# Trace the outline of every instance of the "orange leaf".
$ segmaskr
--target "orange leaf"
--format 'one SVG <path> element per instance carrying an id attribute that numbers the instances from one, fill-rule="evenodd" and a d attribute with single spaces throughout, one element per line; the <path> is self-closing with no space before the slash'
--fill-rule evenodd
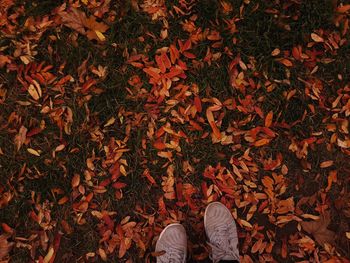
<path id="1" fill-rule="evenodd" d="M 153 146 L 155 146 L 153 147 L 159 150 L 164 150 L 166 147 L 165 143 L 160 140 L 156 140 L 158 141 L 154 142 Z"/>
<path id="2" fill-rule="evenodd" d="M 262 183 L 265 187 L 269 189 L 273 189 L 273 185 L 274 183 L 273 179 L 267 176 L 264 176 L 262 180 Z"/>
<path id="3" fill-rule="evenodd" d="M 161 56 L 156 55 L 155 58 L 156 61 L 159 68 L 162 73 L 165 73 L 166 71 L 166 67 L 161 57 Z"/>
<path id="4" fill-rule="evenodd" d="M 335 171 L 331 171 L 329 174 L 328 179 L 327 177 L 328 184 L 326 189 L 326 193 L 327 192 L 331 189 L 332 185 L 333 182 L 337 182 L 337 172 Z"/>
<path id="5" fill-rule="evenodd" d="M 219 139 L 221 139 L 221 135 L 220 131 L 216 125 L 215 122 L 209 122 L 210 125 L 216 138 Z"/>
<path id="6" fill-rule="evenodd" d="M 327 160 L 329 161 L 325 161 L 320 164 L 320 168 L 326 168 L 332 166 L 334 162 L 331 160 Z"/>
<path id="7" fill-rule="evenodd" d="M 176 61 L 179 57 L 179 52 L 175 45 L 171 44 L 173 45 L 170 45 L 170 57 L 172 64 L 175 64 Z"/>
<path id="8" fill-rule="evenodd" d="M 148 168 L 146 168 L 143 173 L 143 176 L 145 176 L 149 182 L 153 185 L 154 184 L 156 184 L 156 182 L 154 178 L 152 177 Z"/>
<path id="9" fill-rule="evenodd" d="M 63 205 L 65 203 L 69 200 L 67 196 L 65 196 L 59 200 L 58 203 L 59 205 Z"/>
<path id="10" fill-rule="evenodd" d="M 169 69 L 171 68 L 171 61 L 169 59 L 168 55 L 166 53 L 162 53 L 161 56 L 161 58 L 166 68 Z"/>
<path id="11" fill-rule="evenodd" d="M 73 188 L 78 187 L 80 183 L 80 175 L 78 174 L 74 174 L 73 178 L 72 179 L 71 184 Z"/>
<path id="12" fill-rule="evenodd" d="M 270 127 L 272 123 L 273 115 L 273 111 L 270 111 L 267 115 L 265 119 L 265 127 Z"/>
<path id="13" fill-rule="evenodd" d="M 346 4 L 348 5 L 344 5 L 340 7 L 338 7 L 336 11 L 339 13 L 345 13 L 350 10 L 350 4 Z"/>
<path id="14" fill-rule="evenodd" d="M 258 147 L 268 144 L 270 141 L 270 139 L 264 138 L 265 139 L 261 139 L 255 142 L 254 145 L 254 146 Z"/>
<path id="15" fill-rule="evenodd" d="M 201 112 L 202 110 L 202 106 L 200 98 L 197 96 L 195 96 L 194 99 L 194 104 L 196 108 L 197 112 Z"/>
<path id="16" fill-rule="evenodd" d="M 278 61 L 287 67 L 292 67 L 293 65 L 293 64 L 290 60 L 286 59 L 283 59 Z"/>
<path id="17" fill-rule="evenodd" d="M 160 78 L 160 77 L 159 73 L 161 72 L 160 69 L 154 68 L 155 67 L 150 67 L 148 68 L 144 68 L 143 71 L 155 79 L 155 80 L 159 80 Z"/>

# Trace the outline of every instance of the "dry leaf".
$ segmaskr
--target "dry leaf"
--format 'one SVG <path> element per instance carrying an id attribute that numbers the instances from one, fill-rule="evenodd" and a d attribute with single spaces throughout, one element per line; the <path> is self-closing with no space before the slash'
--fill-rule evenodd
<path id="1" fill-rule="evenodd" d="M 16 145 L 17 149 L 18 152 L 19 150 L 25 141 L 26 140 L 27 128 L 25 126 L 21 126 L 19 132 L 15 137 L 14 141 Z"/>
<path id="2" fill-rule="evenodd" d="M 290 60 L 286 59 L 283 59 L 278 61 L 287 67 L 292 67 L 293 65 L 293 64 Z"/>
<path id="3" fill-rule="evenodd" d="M 313 40 L 318 43 L 324 42 L 324 39 L 318 35 L 314 33 L 311 33 L 311 36 L 312 40 Z"/>
<path id="4" fill-rule="evenodd" d="M 271 52 L 272 57 L 273 56 L 278 56 L 280 53 L 280 49 L 276 48 Z"/>
<path id="5" fill-rule="evenodd" d="M 39 157 L 40 155 L 40 153 L 36 150 L 31 148 L 27 148 L 27 151 L 31 154 Z"/>
<path id="6" fill-rule="evenodd" d="M 62 17 L 62 24 L 74 30 L 75 30 L 81 34 L 86 35 L 90 40 L 94 39 L 98 41 L 105 41 L 106 37 L 102 34 L 107 31 L 109 27 L 105 24 L 101 22 L 97 22 L 95 16 L 86 17 L 85 13 L 75 8 L 71 7 L 68 11 L 62 11 L 58 14 Z"/>
<path id="7" fill-rule="evenodd" d="M 335 236 L 334 232 L 327 229 L 328 226 L 330 222 L 330 212 L 326 211 L 324 215 L 320 217 L 320 219 L 316 221 L 304 222 L 300 223 L 302 227 L 307 233 L 311 234 L 320 245 L 323 246 L 327 243 L 332 244 L 334 243 Z"/>
<path id="8" fill-rule="evenodd" d="M 273 115 L 273 111 L 270 111 L 267 115 L 265 119 L 265 127 L 270 127 L 272 123 Z"/>
<path id="9" fill-rule="evenodd" d="M 13 242 L 8 242 L 8 240 L 10 236 L 7 234 L 3 234 L 1 235 L 0 236 L 0 260 L 5 259 L 8 255 L 10 251 L 11 251 L 14 244 Z"/>
<path id="10" fill-rule="evenodd" d="M 33 84 L 30 84 L 29 88 L 28 86 L 28 92 L 34 100 L 39 100 L 40 96 L 41 98 L 39 91 L 35 88 Z"/>
<path id="11" fill-rule="evenodd" d="M 334 162 L 331 160 L 327 160 L 329 161 L 325 161 L 320 164 L 320 168 L 326 168 L 332 166 Z"/>

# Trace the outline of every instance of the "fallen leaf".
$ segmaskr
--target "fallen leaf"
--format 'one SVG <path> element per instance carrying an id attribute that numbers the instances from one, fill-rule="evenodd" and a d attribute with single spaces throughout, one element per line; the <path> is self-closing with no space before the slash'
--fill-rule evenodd
<path id="1" fill-rule="evenodd" d="M 287 67 L 292 67 L 293 65 L 293 64 L 290 60 L 286 59 L 283 59 L 278 61 Z"/>
<path id="2" fill-rule="evenodd" d="M 1 235 L 0 236 L 0 260 L 4 259 L 8 256 L 10 251 L 11 251 L 14 244 L 13 242 L 8 242 L 8 238 L 11 236 L 7 234 L 3 234 Z"/>
<path id="3" fill-rule="evenodd" d="M 50 247 L 48 252 L 44 258 L 43 261 L 43 263 L 49 263 L 54 254 L 54 252 L 55 252 L 53 247 Z"/>
<path id="4" fill-rule="evenodd" d="M 272 123 L 273 115 L 273 111 L 270 111 L 267 115 L 265 119 L 265 127 L 270 127 Z"/>
<path id="5" fill-rule="evenodd" d="M 338 7 L 336 11 L 339 13 L 345 13 L 350 10 L 350 4 L 346 4 L 348 5 L 345 5 Z"/>
<path id="6" fill-rule="evenodd" d="M 105 24 L 101 22 L 97 22 L 95 16 L 86 17 L 85 13 L 75 8 L 71 7 L 68 11 L 62 11 L 58 13 L 62 18 L 62 24 L 65 26 L 77 31 L 78 32 L 83 35 L 86 35 L 90 40 L 105 41 L 106 39 L 103 33 L 107 31 L 109 27 Z"/>
<path id="7" fill-rule="evenodd" d="M 328 226 L 330 222 L 330 212 L 326 211 L 323 216 L 321 216 L 319 220 L 315 221 L 305 222 L 300 222 L 301 225 L 304 231 L 305 231 L 309 234 L 311 234 L 320 245 L 323 246 L 327 243 L 332 244 L 334 243 L 335 236 L 334 232 L 327 229 Z"/>
<path id="8" fill-rule="evenodd" d="M 26 127 L 22 125 L 19 130 L 19 133 L 15 136 L 14 141 L 15 142 L 17 151 L 19 151 L 21 147 L 25 141 L 26 139 L 27 129 Z"/>
<path id="9" fill-rule="evenodd" d="M 324 39 L 318 35 L 314 33 L 311 33 L 311 36 L 312 40 L 318 43 L 324 42 Z"/>
<path id="10" fill-rule="evenodd" d="M 31 154 L 39 157 L 40 155 L 40 153 L 36 150 L 31 148 L 27 148 L 27 151 Z"/>
<path id="11" fill-rule="evenodd" d="M 271 53 L 272 56 L 276 56 L 280 54 L 280 50 L 281 49 L 275 48 Z"/>
<path id="12" fill-rule="evenodd" d="M 35 101 L 39 100 L 40 96 L 38 90 L 33 86 L 35 85 L 31 84 L 30 85 L 28 88 L 28 92 L 34 100 L 37 100 Z"/>
<path id="13" fill-rule="evenodd" d="M 326 168 L 332 166 L 334 162 L 331 160 L 327 160 L 329 161 L 325 161 L 321 163 L 320 164 L 320 168 Z"/>
<path id="14" fill-rule="evenodd" d="M 270 141 L 270 139 L 264 138 L 265 139 L 261 139 L 255 142 L 254 145 L 254 146 L 258 147 L 268 144 Z"/>

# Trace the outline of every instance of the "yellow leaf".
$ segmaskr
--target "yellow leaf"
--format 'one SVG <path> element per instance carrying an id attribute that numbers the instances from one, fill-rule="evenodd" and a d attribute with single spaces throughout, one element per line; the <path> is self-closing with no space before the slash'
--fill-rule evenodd
<path id="1" fill-rule="evenodd" d="M 61 151 L 66 147 L 64 146 L 66 145 L 62 144 L 60 145 L 55 148 L 55 152 L 57 152 Z"/>
<path id="2" fill-rule="evenodd" d="M 318 43 L 324 42 L 324 39 L 318 35 L 314 33 L 311 33 L 311 36 L 312 40 Z"/>
<path id="3" fill-rule="evenodd" d="M 349 240 L 350 238 L 350 232 L 346 232 L 346 236 Z"/>
<path id="4" fill-rule="evenodd" d="M 124 174 L 122 175 L 127 176 L 127 173 L 125 169 L 124 165 L 120 165 L 120 170 L 121 174 Z"/>
<path id="5" fill-rule="evenodd" d="M 95 32 L 97 36 L 99 39 L 99 40 L 104 41 L 107 39 L 105 37 L 100 31 L 96 30 L 95 31 Z"/>
<path id="6" fill-rule="evenodd" d="M 301 215 L 303 218 L 315 220 L 319 220 L 320 218 L 320 216 L 309 214 L 305 214 Z"/>
<path id="7" fill-rule="evenodd" d="M 86 5 L 88 4 L 88 0 L 81 0 L 82 3 Z"/>
<path id="8" fill-rule="evenodd" d="M 105 127 L 107 127 L 115 123 L 115 118 L 113 117 L 111 118 L 110 118 L 104 126 Z"/>
<path id="9" fill-rule="evenodd" d="M 44 257 L 43 262 L 45 263 L 49 263 L 51 259 L 54 254 L 54 248 L 52 247 L 50 247 L 48 252 L 46 256 Z"/>
<path id="10" fill-rule="evenodd" d="M 28 92 L 34 100 L 37 100 L 35 101 L 39 100 L 40 96 L 37 90 L 34 86 L 35 85 L 31 84 L 30 85 L 28 88 Z"/>
<path id="11" fill-rule="evenodd" d="M 246 220 L 240 219 L 238 222 L 243 226 L 247 227 L 248 228 L 252 228 L 252 225 L 248 222 Z"/>
<path id="12" fill-rule="evenodd" d="M 31 154 L 39 157 L 40 155 L 40 153 L 38 151 L 31 148 L 27 148 L 27 151 Z"/>

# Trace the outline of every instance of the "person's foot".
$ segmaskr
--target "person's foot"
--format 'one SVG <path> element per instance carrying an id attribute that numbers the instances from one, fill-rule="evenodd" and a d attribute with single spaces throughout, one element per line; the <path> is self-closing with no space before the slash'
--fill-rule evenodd
<path id="1" fill-rule="evenodd" d="M 183 263 L 186 261 L 187 247 L 187 237 L 185 229 L 181 224 L 174 223 L 169 225 L 162 231 L 156 244 L 156 252 L 166 252 L 158 256 L 157 257 L 157 263 L 170 263 L 168 262 L 177 263 Z"/>
<path id="2" fill-rule="evenodd" d="M 210 256 L 214 263 L 218 262 L 221 260 L 233 260 L 240 261 L 239 255 L 238 244 L 238 236 L 235 222 L 229 210 L 226 206 L 219 202 L 213 202 L 208 205 L 205 211 L 204 219 L 204 223 L 206 234 L 209 240 L 208 244 L 212 247 L 212 251 Z"/>

